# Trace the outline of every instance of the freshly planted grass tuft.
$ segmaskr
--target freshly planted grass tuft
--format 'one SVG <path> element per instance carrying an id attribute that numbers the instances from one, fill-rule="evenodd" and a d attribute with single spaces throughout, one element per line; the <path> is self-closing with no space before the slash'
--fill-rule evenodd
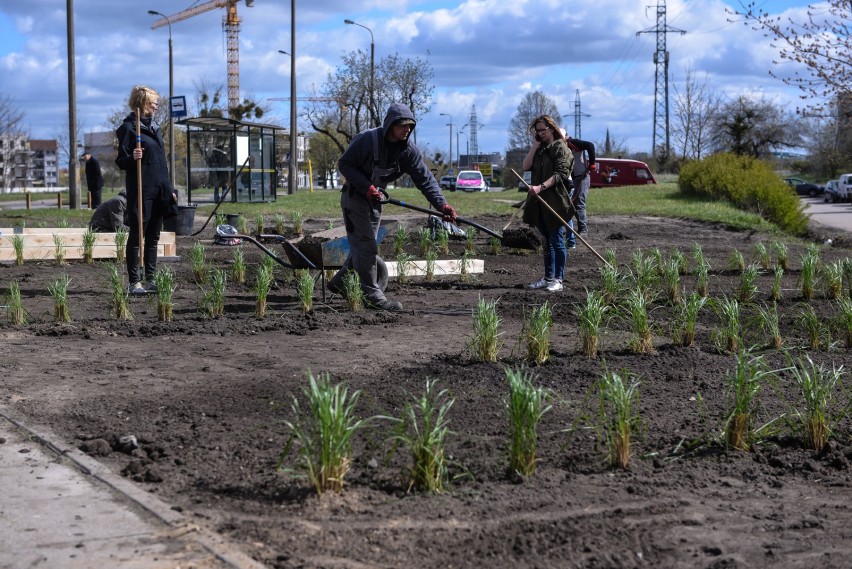
<path id="1" fill-rule="evenodd" d="M 455 400 L 449 397 L 447 389 L 437 391 L 437 379 L 426 379 L 425 393 L 406 404 L 403 415 L 399 420 L 400 425 L 393 439 L 404 446 L 410 452 L 412 463 L 409 472 L 409 490 L 413 489 L 435 493 L 442 492 L 447 478 L 446 441 L 450 434 L 448 414 Z"/>
<path id="2" fill-rule="evenodd" d="M 275 232 L 279 235 L 284 235 L 286 232 L 286 226 L 285 219 L 284 215 L 280 213 L 275 213 L 273 219 L 274 226 Z"/>
<path id="3" fill-rule="evenodd" d="M 526 360 L 536 365 L 540 365 L 544 363 L 548 360 L 550 347 L 550 336 L 553 324 L 552 310 L 546 301 L 543 305 L 532 308 L 528 319 L 524 322 L 524 326 L 522 332 L 522 338 L 527 348 Z"/>
<path id="4" fill-rule="evenodd" d="M 833 431 L 837 419 L 841 418 L 832 413 L 831 405 L 834 390 L 840 385 L 843 374 L 843 365 L 838 368 L 833 365 L 830 370 L 823 364 L 816 365 L 807 354 L 804 359 L 800 358 L 796 365 L 792 366 L 792 375 L 801 395 L 802 409 L 796 410 L 794 414 L 801 422 L 805 435 L 805 442 L 813 449 L 818 452 L 824 448 Z M 847 414 L 848 409 L 843 411 L 842 416 Z"/>
<path id="5" fill-rule="evenodd" d="M 653 352 L 652 333 L 648 310 L 648 301 L 642 290 L 638 288 L 631 289 L 627 296 L 624 307 L 629 321 L 632 334 L 629 344 L 630 349 L 635 353 L 646 353 Z"/>
<path id="6" fill-rule="evenodd" d="M 297 282 L 297 291 L 301 310 L 303 314 L 307 314 L 312 310 L 313 304 L 313 297 L 315 286 L 315 280 L 308 271 L 301 272 L 301 274 Z"/>
<path id="7" fill-rule="evenodd" d="M 227 280 L 226 271 L 218 269 L 214 269 L 210 272 L 209 277 L 211 288 L 209 291 L 205 291 L 202 297 L 201 304 L 202 312 L 211 318 L 215 318 L 224 314 L 224 305 L 225 289 Z"/>
<path id="8" fill-rule="evenodd" d="M 696 276 L 694 290 L 698 295 L 704 298 L 708 297 L 709 281 L 709 265 L 706 263 L 702 263 L 696 267 Z"/>
<path id="9" fill-rule="evenodd" d="M 773 302 L 772 306 L 757 306 L 757 316 L 758 326 L 762 333 L 769 338 L 767 345 L 773 349 L 779 350 L 783 345 L 783 337 L 781 336 L 779 316 L 777 310 L 777 304 Z"/>
<path id="10" fill-rule="evenodd" d="M 239 284 L 245 284 L 246 280 L 247 268 L 243 248 L 239 247 L 234 250 L 233 259 L 233 263 L 231 271 L 231 274 L 233 281 Z"/>
<path id="11" fill-rule="evenodd" d="M 730 270 L 742 272 L 745 268 L 745 259 L 742 253 L 738 250 L 734 249 L 729 255 L 727 262 L 728 262 L 728 267 Z"/>
<path id="12" fill-rule="evenodd" d="M 256 309 L 255 313 L 258 318 L 265 318 L 268 306 L 267 300 L 274 278 L 271 270 L 268 265 L 260 264 L 257 269 L 254 291 L 256 295 Z"/>
<path id="13" fill-rule="evenodd" d="M 94 248 L 97 238 L 97 234 L 89 228 L 82 234 L 83 258 L 85 263 L 90 265 L 94 264 Z"/>
<path id="14" fill-rule="evenodd" d="M 363 310 L 364 306 L 364 293 L 360 283 L 360 278 L 357 272 L 353 270 L 350 270 L 345 273 L 343 280 L 344 294 L 348 308 L 352 312 L 359 312 Z"/>
<path id="15" fill-rule="evenodd" d="M 819 316 L 812 305 L 808 304 L 802 304 L 800 313 L 795 320 L 796 327 L 802 332 L 806 340 L 809 349 L 816 351 L 820 350 L 823 346 L 827 349 L 830 345 L 831 341 L 831 331 L 827 324 Z"/>
<path id="16" fill-rule="evenodd" d="M 739 352 L 742 339 L 742 326 L 740 316 L 740 307 L 737 299 L 725 296 L 715 300 L 712 304 L 714 311 L 721 321 L 721 327 L 714 334 L 714 341 L 718 349 L 734 353 Z"/>
<path id="17" fill-rule="evenodd" d="M 607 248 L 604 252 L 604 258 L 607 264 L 613 268 L 617 268 L 617 258 L 616 251 L 612 248 Z"/>
<path id="18" fill-rule="evenodd" d="M 255 227 L 255 234 L 260 235 L 264 233 L 265 220 L 263 214 L 256 215 L 254 223 Z"/>
<path id="19" fill-rule="evenodd" d="M 196 241 L 190 249 L 187 256 L 189 257 L 191 264 L 195 283 L 201 285 L 205 283 L 207 279 L 207 269 L 205 255 L 205 246 L 200 241 Z"/>
<path id="20" fill-rule="evenodd" d="M 475 255 L 476 252 L 475 241 L 476 233 L 475 229 L 472 227 L 467 227 L 465 230 L 465 251 Z"/>
<path id="21" fill-rule="evenodd" d="M 768 248 L 765 243 L 759 242 L 754 245 L 754 255 L 760 268 L 764 270 L 769 270 L 771 267 L 771 256 Z"/>
<path id="22" fill-rule="evenodd" d="M 294 420 L 284 422 L 290 432 L 290 436 L 280 455 L 277 468 L 281 469 L 294 443 L 298 445 L 296 451 L 298 463 L 307 473 L 307 477 L 319 495 L 329 491 L 340 493 L 343 489 L 345 477 L 351 465 L 352 439 L 357 431 L 365 425 L 366 420 L 357 420 L 355 410 L 361 391 L 355 391 L 350 397 L 346 385 L 332 383 L 328 373 L 322 373 L 316 378 L 308 371 L 308 388 L 303 388 L 303 394 L 307 404 L 307 410 L 303 412 L 296 397 L 292 399 L 291 408 Z"/>
<path id="23" fill-rule="evenodd" d="M 300 211 L 294 211 L 292 214 L 293 230 L 297 235 L 301 235 L 303 232 L 303 213 Z"/>
<path id="24" fill-rule="evenodd" d="M 509 396 L 506 404 L 509 422 L 509 437 L 508 441 L 509 465 L 512 472 L 519 476 L 526 477 L 531 476 L 535 471 L 538 460 L 537 454 L 538 430 L 543 416 L 553 408 L 548 403 L 550 395 L 545 389 L 532 383 L 538 378 L 528 369 L 507 369 L 505 371 L 508 386 Z"/>
<path id="25" fill-rule="evenodd" d="M 425 278 L 426 282 L 433 282 L 435 278 L 435 265 L 437 260 L 438 254 L 434 249 L 430 249 L 425 256 L 426 265 Z"/>
<path id="26" fill-rule="evenodd" d="M 12 236 L 12 243 L 15 254 L 15 266 L 24 266 L 24 249 L 25 243 L 22 235 L 16 234 Z"/>
<path id="27" fill-rule="evenodd" d="M 789 266 L 788 248 L 784 242 L 777 241 L 772 243 L 771 247 L 773 254 L 774 252 L 776 266 L 780 267 L 784 271 L 788 270 Z"/>
<path id="28" fill-rule="evenodd" d="M 72 321 L 68 299 L 68 288 L 71 281 L 67 274 L 63 274 L 50 284 L 48 286 L 48 290 L 52 297 L 54 302 L 54 321 L 60 323 L 67 323 Z"/>
<path id="29" fill-rule="evenodd" d="M 813 254 L 813 250 L 809 250 L 801 256 L 802 266 L 801 272 L 799 278 L 799 282 L 801 286 L 801 294 L 803 299 L 808 300 L 813 299 L 815 293 L 817 273 L 819 262 L 818 254 Z"/>
<path id="30" fill-rule="evenodd" d="M 175 288 L 175 275 L 173 269 L 169 267 L 159 267 L 154 274 L 154 280 L 157 287 L 157 304 L 158 320 L 162 322 L 171 322 L 173 318 L 173 301 L 172 299 Z"/>
<path id="31" fill-rule="evenodd" d="M 659 277 L 658 264 L 657 259 L 653 256 L 645 256 L 642 251 L 635 251 L 633 255 L 632 266 L 629 276 L 633 289 L 639 291 L 644 297 L 649 302 L 654 293 L 654 289 Z"/>
<path id="32" fill-rule="evenodd" d="M 781 300 L 782 296 L 782 289 L 781 287 L 784 270 L 780 265 L 776 265 L 773 270 L 773 280 L 769 296 L 770 300 L 776 302 Z"/>
<path id="33" fill-rule="evenodd" d="M 840 300 L 843 290 L 844 266 L 844 261 L 837 261 L 825 265 L 822 270 L 822 279 L 825 286 L 825 292 L 826 298 L 833 300 Z"/>
<path id="34" fill-rule="evenodd" d="M 846 350 L 852 350 L 852 299 L 844 297 L 838 302 L 837 319 L 836 317 L 837 328 L 843 336 Z"/>
<path id="35" fill-rule="evenodd" d="M 123 277 L 119 274 L 117 266 L 113 264 L 106 265 L 108 274 L 111 299 L 109 314 L 119 320 L 130 321 L 134 319 L 129 305 L 127 288 L 124 283 Z"/>
<path id="36" fill-rule="evenodd" d="M 477 361 L 490 362 L 496 362 L 498 357 L 500 348 L 499 334 L 499 328 L 501 321 L 497 313 L 497 300 L 490 301 L 480 298 L 473 315 L 473 329 L 474 333 L 468 347 L 471 358 Z"/>
<path id="37" fill-rule="evenodd" d="M 7 320 L 14 326 L 19 326 L 27 323 L 27 313 L 23 306 L 21 290 L 18 281 L 13 281 L 9 287 L 9 291 L 5 297 Z"/>
<path id="38" fill-rule="evenodd" d="M 580 352 L 588 358 L 593 358 L 597 357 L 599 346 L 600 334 L 600 330 L 604 317 L 610 308 L 602 294 L 595 291 L 587 291 L 585 304 L 577 306 L 578 324 L 578 335 L 580 347 Z"/>
<path id="39" fill-rule="evenodd" d="M 59 234 L 53 234 L 54 250 L 54 258 L 56 266 L 64 266 L 68 264 L 65 259 L 64 242 Z"/>
<path id="40" fill-rule="evenodd" d="M 701 310 L 707 302 L 707 298 L 700 296 L 698 293 L 694 292 L 682 300 L 675 308 L 672 321 L 672 340 L 675 345 L 685 347 L 689 347 L 693 345 L 695 338 L 695 329 L 699 314 Z"/>
<path id="41" fill-rule="evenodd" d="M 624 469 L 628 468 L 631 452 L 631 434 L 634 428 L 638 426 L 640 419 L 638 411 L 639 399 L 639 381 L 627 371 L 621 373 L 625 376 L 606 370 L 598 382 L 600 406 L 600 415 L 601 429 L 607 445 L 610 465 Z"/>
<path id="42" fill-rule="evenodd" d="M 440 253 L 446 255 L 450 253 L 449 244 L 449 232 L 443 228 L 438 229 L 436 233 L 435 244 Z"/>
<path id="43" fill-rule="evenodd" d="M 681 299 L 680 274 L 681 274 L 680 263 L 676 258 L 671 258 L 663 263 L 661 270 L 661 277 L 665 295 L 669 303 L 673 305 L 679 303 Z"/>
<path id="44" fill-rule="evenodd" d="M 465 250 L 462 255 L 459 261 L 459 281 L 463 283 L 470 283 L 476 281 L 475 275 L 470 271 L 473 260 L 472 259 L 472 251 Z"/>
<path id="45" fill-rule="evenodd" d="M 760 356 L 752 357 L 750 352 L 746 351 L 736 354 L 736 366 L 734 370 L 728 372 L 727 378 L 728 400 L 728 410 L 724 423 L 724 430 L 726 443 L 729 447 L 743 451 L 749 451 L 756 435 L 753 426 L 757 395 L 763 383 L 773 373 L 768 370 L 764 359 Z"/>
<path id="46" fill-rule="evenodd" d="M 489 254 L 494 255 L 500 255 L 502 243 L 500 239 L 495 237 L 491 237 L 488 241 L 488 250 Z"/>
<path id="47" fill-rule="evenodd" d="M 739 286 L 737 294 L 738 298 L 741 303 L 746 303 L 750 302 L 758 291 L 756 282 L 759 272 L 759 267 L 755 264 L 750 264 L 741 272 L 740 277 Z"/>
<path id="48" fill-rule="evenodd" d="M 409 240 L 409 234 L 407 228 L 403 225 L 399 224 L 396 231 L 394 234 L 393 245 L 394 256 L 398 256 L 405 251 L 405 247 Z"/>
<path id="49" fill-rule="evenodd" d="M 433 245 L 432 233 L 429 228 L 424 227 L 419 230 L 417 235 L 419 244 L 420 256 L 425 258 L 432 249 Z"/>
<path id="50" fill-rule="evenodd" d="M 396 258 L 397 266 L 397 281 L 401 284 L 407 284 L 409 281 L 409 273 L 412 268 L 414 259 L 411 255 L 403 252 L 398 254 Z"/>
<path id="51" fill-rule="evenodd" d="M 214 223 L 216 227 L 217 227 L 226 223 L 226 214 L 221 212 L 216 211 L 214 218 Z"/>
<path id="52" fill-rule="evenodd" d="M 616 303 L 621 294 L 623 279 L 619 273 L 615 265 L 604 265 L 600 267 L 601 277 L 601 288 L 602 298 L 605 304 L 612 305 Z"/>
<path id="53" fill-rule="evenodd" d="M 114 240 L 116 253 L 116 264 L 122 264 L 125 260 L 126 246 L 129 235 L 128 230 L 120 226 L 116 231 Z"/>
<path id="54" fill-rule="evenodd" d="M 691 251 L 693 260 L 697 269 L 703 266 L 708 266 L 703 250 L 702 246 L 697 242 L 693 242 Z"/>

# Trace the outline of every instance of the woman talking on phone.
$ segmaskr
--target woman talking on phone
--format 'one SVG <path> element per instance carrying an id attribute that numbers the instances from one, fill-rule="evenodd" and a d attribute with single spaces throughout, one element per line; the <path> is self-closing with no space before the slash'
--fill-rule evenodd
<path id="1" fill-rule="evenodd" d="M 549 115 L 541 115 L 532 121 L 529 129 L 532 136 L 531 148 L 523 161 L 523 169 L 531 171 L 531 183 L 528 193 L 536 194 L 550 206 L 563 220 L 572 216 L 568 201 L 571 184 L 571 177 L 573 166 L 573 156 L 566 144 L 560 129 Z M 530 289 L 544 289 L 550 292 L 558 292 L 563 290 L 563 280 L 567 254 L 565 239 L 565 230 L 561 221 L 537 199 L 530 195 L 525 206 L 523 218 L 524 222 L 540 231 L 545 238 L 544 251 L 544 278 L 526 286 Z"/>

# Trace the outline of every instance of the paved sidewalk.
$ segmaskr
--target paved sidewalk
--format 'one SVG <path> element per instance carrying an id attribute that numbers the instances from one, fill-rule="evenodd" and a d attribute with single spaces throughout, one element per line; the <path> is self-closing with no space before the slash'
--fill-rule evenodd
<path id="1" fill-rule="evenodd" d="M 195 568 L 259 568 L 263 566 L 212 535 L 194 526 L 183 516 L 155 497 L 109 471 L 102 465 L 75 449 L 59 448 L 42 433 L 35 432 L 12 419 L 0 407 L 0 569 L 32 567 L 82 569 L 101 568 L 180 569 Z"/>

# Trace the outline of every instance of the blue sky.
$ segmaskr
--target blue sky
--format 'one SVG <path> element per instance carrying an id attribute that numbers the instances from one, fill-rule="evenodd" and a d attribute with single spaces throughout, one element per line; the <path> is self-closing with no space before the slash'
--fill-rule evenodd
<path id="1" fill-rule="evenodd" d="M 323 83 L 329 70 L 338 66 L 342 52 L 371 48 L 368 31 L 342 22 L 346 17 L 373 29 L 377 60 L 392 54 L 428 59 L 434 68 L 436 89 L 431 111 L 418 119 L 418 145 L 447 152 L 451 136 L 444 113 L 451 115 L 456 130 L 468 122 L 473 105 L 478 113 L 480 152 L 504 152 L 509 121 L 526 92 L 541 90 L 556 101 L 569 133 L 573 133 L 576 92 L 581 96 L 582 138 L 601 142 L 607 130 L 632 151 L 651 151 L 654 99 L 654 34 L 635 34 L 656 25 L 656 0 L 598 0 L 584 3 L 561 0 L 364 0 L 356 4 L 348 0 L 296 0 L 297 82 L 300 97 Z M 78 121 L 83 132 L 107 130 L 106 116 L 123 107 L 131 85 L 143 83 L 168 93 L 168 29 L 151 30 L 150 9 L 172 15 L 194 4 L 193 0 L 149 0 L 140 3 L 111 0 L 75 0 Z M 687 65 L 727 97 L 757 93 L 791 109 L 800 103 L 797 92 L 768 75 L 777 54 L 765 37 L 733 19 L 726 10 L 740 5 L 736 0 L 667 0 L 667 25 L 687 31 L 686 35 L 667 34 L 671 85 L 682 82 Z M 0 94 L 10 96 L 26 114 L 25 124 L 33 138 L 55 138 L 67 128 L 66 2 L 59 0 L 0 0 Z M 279 0 L 256 0 L 250 9 L 241 0 L 237 10 L 241 17 L 240 78 L 242 96 L 262 100 L 289 96 L 290 60 L 277 50 L 290 51 L 290 3 Z M 173 24 L 175 92 L 191 101 L 197 82 L 226 83 L 225 42 L 221 24 L 222 8 Z M 756 4 L 782 16 L 803 14 L 807 1 L 765 0 Z M 289 103 L 270 101 L 271 113 L 262 120 L 288 125 Z M 464 150 L 466 136 L 457 137 Z"/>

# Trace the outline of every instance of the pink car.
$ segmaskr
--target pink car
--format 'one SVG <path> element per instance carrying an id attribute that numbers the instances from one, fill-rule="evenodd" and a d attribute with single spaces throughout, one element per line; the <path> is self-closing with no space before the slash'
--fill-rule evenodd
<path id="1" fill-rule="evenodd" d="M 456 180 L 456 189 L 463 191 L 470 192 L 487 191 L 488 186 L 481 172 L 473 170 L 467 170 L 463 171 L 460 171 Z"/>

